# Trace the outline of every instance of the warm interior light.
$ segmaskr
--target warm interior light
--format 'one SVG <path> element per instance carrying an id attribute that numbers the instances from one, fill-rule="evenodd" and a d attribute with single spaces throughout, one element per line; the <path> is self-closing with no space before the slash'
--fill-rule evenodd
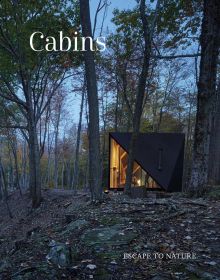
<path id="1" fill-rule="evenodd" d="M 112 138 L 111 137 L 110 148 L 110 152 L 111 150 L 110 157 L 110 188 L 113 189 L 122 188 L 125 186 L 127 169 L 128 153 Z M 134 187 L 137 186 L 145 186 L 148 188 L 152 188 L 157 187 L 157 185 L 155 181 L 147 174 L 145 170 L 143 170 L 139 164 L 135 161 L 134 163 L 132 180 L 132 184 Z"/>

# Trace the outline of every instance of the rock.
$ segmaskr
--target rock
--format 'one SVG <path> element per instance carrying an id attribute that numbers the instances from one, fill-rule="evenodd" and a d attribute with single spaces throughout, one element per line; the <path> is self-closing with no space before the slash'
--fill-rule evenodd
<path id="1" fill-rule="evenodd" d="M 82 263 L 89 263 L 93 261 L 90 259 L 85 259 L 80 262 Z"/>
<path id="2" fill-rule="evenodd" d="M 56 241 L 55 240 L 51 240 L 49 244 L 50 247 L 54 247 L 56 245 Z"/>
<path id="3" fill-rule="evenodd" d="M 134 239 L 137 237 L 137 233 L 133 231 L 130 230 L 125 232 L 124 231 L 123 227 L 120 225 L 114 225 L 112 226 L 100 228 L 95 228 L 91 230 L 86 231 L 82 236 L 81 238 L 84 243 L 88 246 L 94 246 L 98 245 L 98 246 L 102 245 L 113 246 L 127 245 L 128 244 Z M 123 232 L 124 234 L 121 233 Z"/>
<path id="4" fill-rule="evenodd" d="M 192 239 L 191 236 L 186 236 L 185 239 L 190 240 Z"/>
<path id="5" fill-rule="evenodd" d="M 218 264 L 214 261 L 209 261 L 211 262 L 206 262 L 204 263 L 212 266 L 214 266 Z"/>
<path id="6" fill-rule="evenodd" d="M 85 267 L 91 270 L 93 270 L 97 268 L 96 265 L 92 264 L 89 264 Z"/>
<path id="7" fill-rule="evenodd" d="M 62 267 L 65 267 L 69 265 L 71 261 L 71 252 L 69 247 L 65 244 L 57 243 L 53 240 L 49 245 L 51 248 L 47 256 L 46 257 L 47 261 Z"/>
<path id="8" fill-rule="evenodd" d="M 89 222 L 83 219 L 79 219 L 79 220 L 74 221 L 68 224 L 66 228 L 67 229 L 63 231 L 62 234 L 66 234 L 77 230 L 81 230 L 82 228 L 87 226 L 89 223 Z"/>
<path id="9" fill-rule="evenodd" d="M 178 209 L 177 205 L 173 204 L 170 204 L 168 207 L 168 211 L 171 212 L 176 212 Z"/>

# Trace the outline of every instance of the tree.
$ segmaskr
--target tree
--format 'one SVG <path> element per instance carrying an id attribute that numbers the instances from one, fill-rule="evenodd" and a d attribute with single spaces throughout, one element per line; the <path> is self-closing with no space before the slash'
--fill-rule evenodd
<path id="1" fill-rule="evenodd" d="M 29 38 L 33 31 L 41 29 L 46 33 L 58 37 L 57 30 L 64 30 L 71 33 L 71 26 L 75 20 L 69 18 L 68 13 L 71 8 L 68 1 L 51 1 L 46 4 L 44 2 L 23 2 L 13 1 L 9 2 L 5 0 L 1 2 L 0 11 L 0 56 L 1 60 L 0 71 L 0 96 L 9 102 L 15 104 L 19 110 L 20 118 L 9 109 L 9 113 L 11 120 L 10 125 L 21 130 L 28 143 L 29 149 L 30 190 L 31 191 L 33 207 L 39 207 L 41 200 L 41 182 L 40 159 L 41 152 L 37 130 L 39 120 L 49 105 L 57 89 L 65 79 L 68 68 L 70 59 L 69 57 L 60 52 L 49 52 L 43 51 L 36 54 L 27 43 L 27 38 Z M 44 41 L 38 39 L 35 43 L 41 48 Z M 64 13 L 63 5 L 67 5 Z M 74 65 L 77 59 L 72 61 Z"/>
<path id="2" fill-rule="evenodd" d="M 155 26 L 157 16 L 160 5 L 160 0 L 158 0 L 154 18 L 150 29 L 149 23 L 149 19 L 146 13 L 146 5 L 145 0 L 140 0 L 140 14 L 143 28 L 144 46 L 144 55 L 142 69 L 139 79 L 138 83 L 136 100 L 135 103 L 135 107 L 133 121 L 133 130 L 132 134 L 129 148 L 128 165 L 126 173 L 126 182 L 125 189 L 126 193 L 130 194 L 132 180 L 133 168 L 135 149 L 136 144 L 140 128 L 141 115 L 142 115 L 144 97 L 147 78 L 150 65 L 150 61 L 152 49 L 152 38 Z"/>
<path id="3" fill-rule="evenodd" d="M 54 99 L 51 105 L 53 113 L 54 133 L 54 186 L 57 190 L 58 186 L 58 166 L 59 154 L 58 147 L 59 133 L 59 129 L 61 120 L 61 116 L 63 108 L 65 101 L 66 93 L 64 89 L 62 87 L 60 90 L 59 88 L 58 94 Z"/>
<path id="4" fill-rule="evenodd" d="M 73 176 L 71 185 L 74 190 L 76 190 L 78 185 L 79 169 L 79 159 L 80 145 L 81 135 L 82 123 L 83 111 L 85 95 L 86 86 L 85 79 L 84 77 L 83 85 L 81 91 L 81 100 L 79 117 L 79 121 L 77 131 L 76 147 L 75 151 L 74 168 Z"/>
<path id="5" fill-rule="evenodd" d="M 1 161 L 1 156 L 0 159 L 0 197 L 1 195 L 4 199 L 7 209 L 8 213 L 10 218 L 13 218 L 13 216 L 10 209 L 8 202 L 8 193 L 6 185 L 6 181 L 5 174 Z"/>
<path id="6" fill-rule="evenodd" d="M 201 56 L 199 80 L 198 85 L 197 108 L 194 142 L 193 157 L 190 185 L 190 189 L 194 192 L 198 192 L 202 189 L 207 186 L 208 180 L 209 161 L 210 143 L 210 135 L 212 128 L 212 114 L 215 97 L 216 87 L 216 77 L 220 38 L 219 39 L 220 21 L 220 2 L 217 0 L 204 0 L 202 28 L 200 42 L 201 40 Z"/>
<path id="7" fill-rule="evenodd" d="M 218 83 L 218 87 L 216 92 L 216 96 L 213 113 L 213 120 L 212 124 L 213 124 L 211 133 L 210 146 L 209 162 L 208 179 L 208 183 L 211 185 L 220 185 L 220 80 Z"/>
<path id="8" fill-rule="evenodd" d="M 87 38 L 85 45 L 84 59 L 85 63 L 85 70 L 87 89 L 88 100 L 89 112 L 89 158 L 89 181 L 90 187 L 92 194 L 92 199 L 99 200 L 103 199 L 102 198 L 101 173 L 100 146 L 99 120 L 98 92 L 97 87 L 96 67 L 95 69 L 94 53 L 90 49 L 90 42 Z M 90 12 L 89 1 L 85 0 L 80 0 L 80 16 L 81 20 L 82 32 L 83 36 L 86 37 L 92 38 L 92 33 L 90 16 Z"/>

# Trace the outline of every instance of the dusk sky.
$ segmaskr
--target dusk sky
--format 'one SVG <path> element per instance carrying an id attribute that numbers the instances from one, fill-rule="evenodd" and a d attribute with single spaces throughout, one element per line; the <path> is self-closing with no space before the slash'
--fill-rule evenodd
<path id="1" fill-rule="evenodd" d="M 136 5 L 136 1 L 134 0 L 109 0 L 110 5 L 109 6 L 107 10 L 107 15 L 104 22 L 104 32 L 108 26 L 109 30 L 110 31 L 114 29 L 114 25 L 111 23 L 112 15 L 113 10 L 117 8 L 120 10 L 129 9 L 135 6 Z M 90 0 L 91 17 L 93 22 L 94 17 L 99 1 L 100 0 Z M 98 21 L 97 26 L 97 30 L 100 30 L 101 22 L 103 17 L 104 9 L 100 12 Z"/>

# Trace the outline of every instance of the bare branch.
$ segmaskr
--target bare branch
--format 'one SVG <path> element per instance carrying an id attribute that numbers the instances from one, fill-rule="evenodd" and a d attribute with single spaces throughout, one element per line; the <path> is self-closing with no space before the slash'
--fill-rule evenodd
<path id="1" fill-rule="evenodd" d="M 183 54 L 166 56 L 160 55 L 152 56 L 158 59 L 169 59 L 184 58 L 192 58 L 201 56 L 201 53 L 198 53 L 194 54 Z"/>
<path id="2" fill-rule="evenodd" d="M 27 130 L 29 128 L 27 126 L 15 125 L 1 125 L 0 123 L 0 129 L 5 128 L 21 129 L 23 129 Z"/>
<path id="3" fill-rule="evenodd" d="M 102 0 L 100 0 L 98 6 L 96 10 L 94 22 L 93 32 L 92 33 L 92 37 L 94 38 L 96 28 L 97 20 L 98 15 L 101 10 L 106 6 L 106 2 L 105 1 L 102 5 Z"/>

